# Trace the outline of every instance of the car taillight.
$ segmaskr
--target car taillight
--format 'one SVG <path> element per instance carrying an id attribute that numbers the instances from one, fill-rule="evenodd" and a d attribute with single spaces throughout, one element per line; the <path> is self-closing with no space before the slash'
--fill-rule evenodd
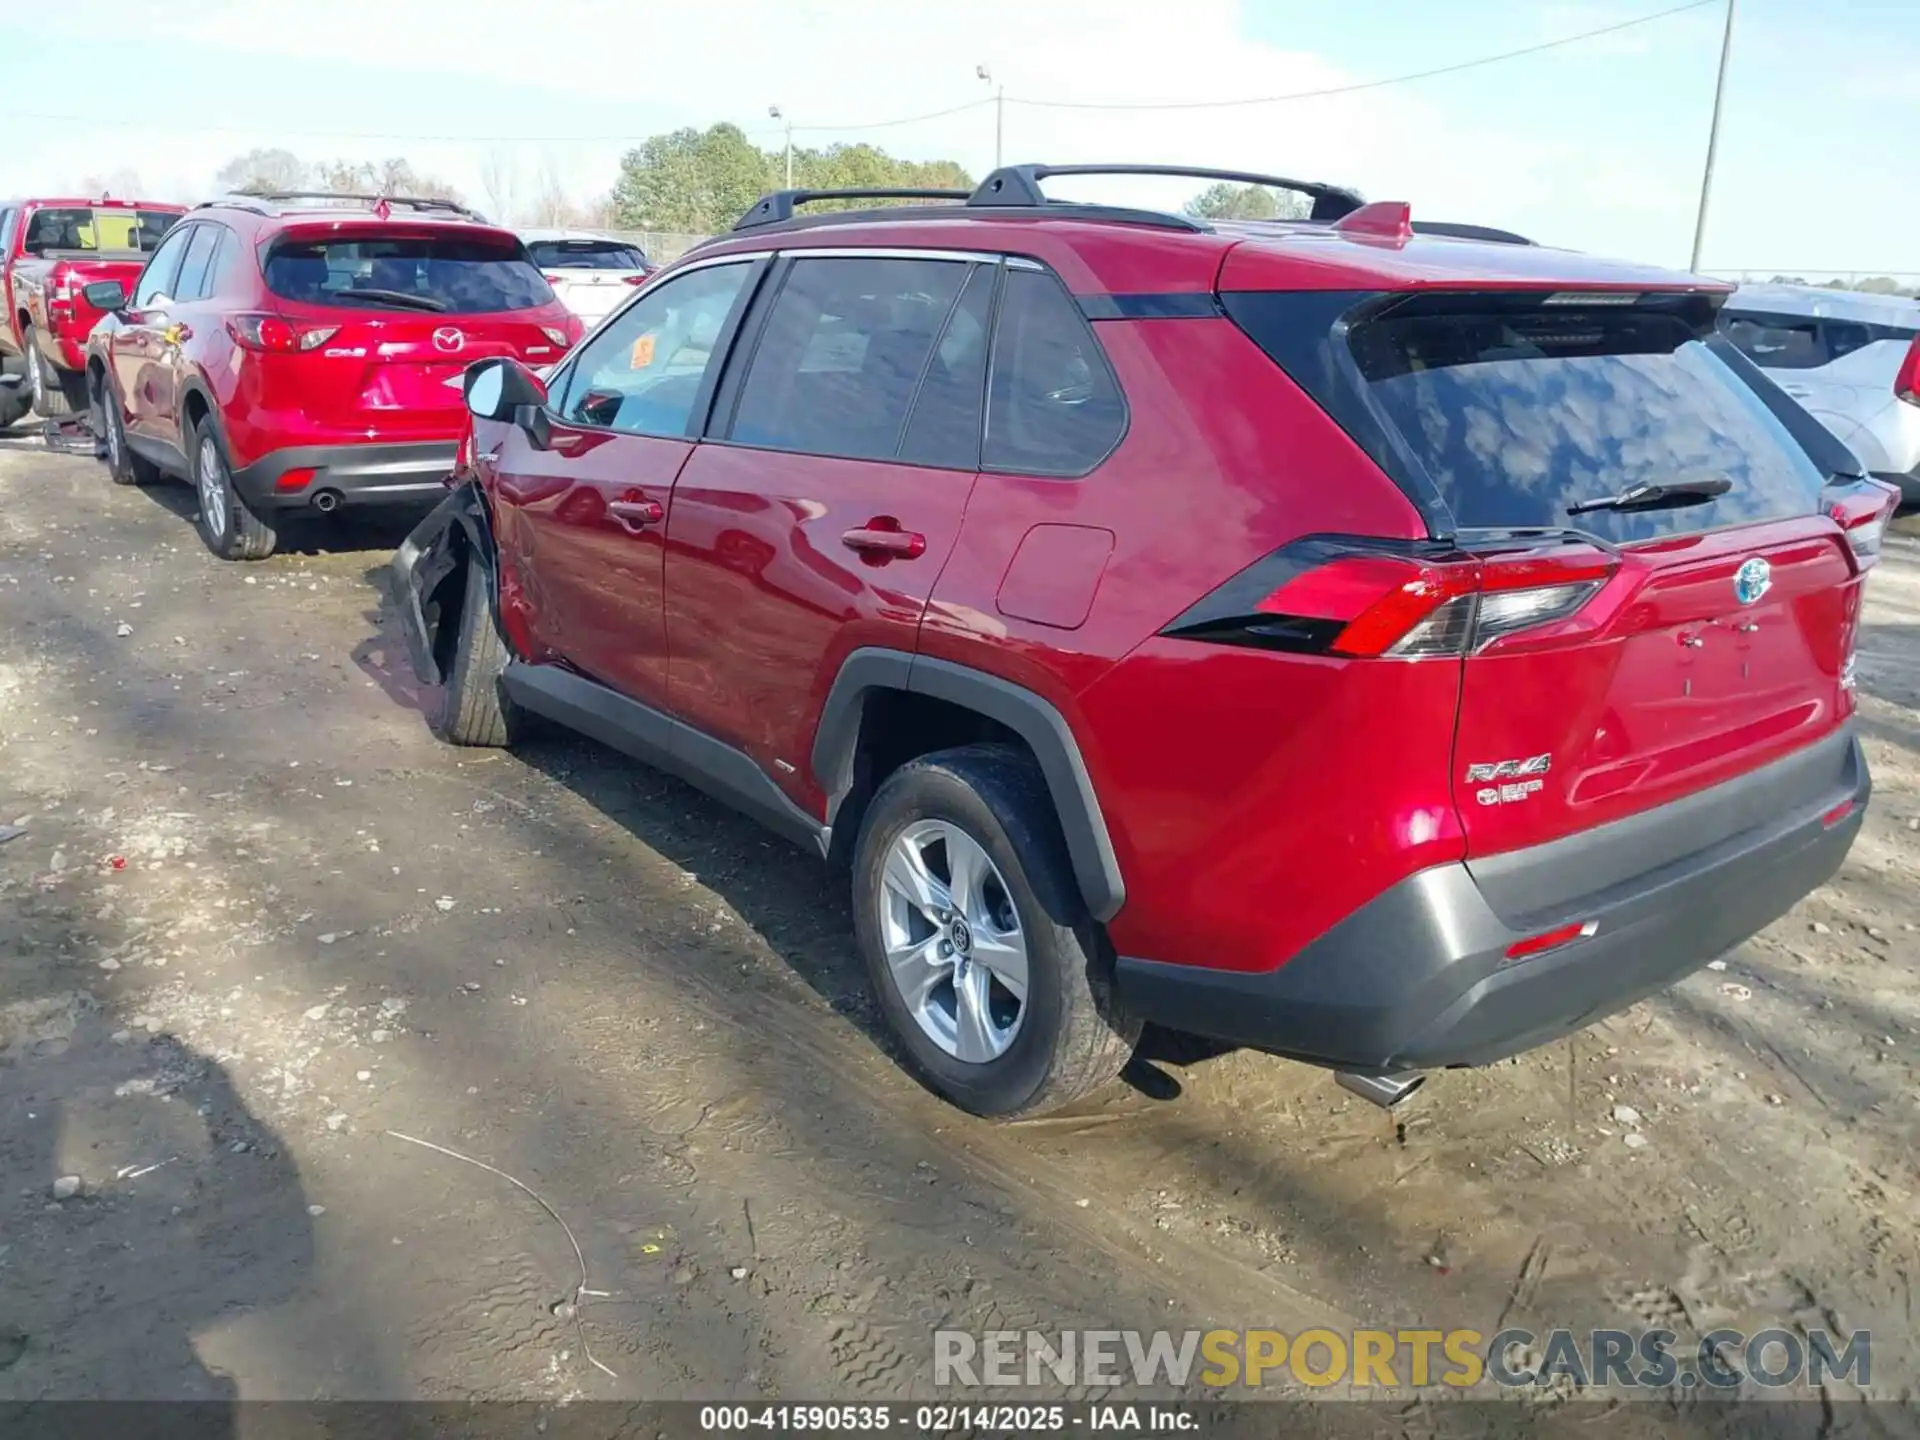
<path id="1" fill-rule="evenodd" d="M 556 285 L 562 283 L 565 278 L 563 275 L 555 273 L 547 273 L 543 272 L 543 278 L 551 285 Z"/>
<path id="2" fill-rule="evenodd" d="M 1859 569 L 1863 571 L 1878 562 L 1886 529 L 1898 506 L 1900 495 L 1898 490 L 1877 480 L 1861 480 L 1851 493 L 1828 504 L 1827 513 L 1839 525 L 1847 540 Z"/>
<path id="3" fill-rule="evenodd" d="M 623 277 L 625 283 L 631 286 L 639 286 L 645 283 L 652 273 L 644 271 Z"/>
<path id="4" fill-rule="evenodd" d="M 1258 648 L 1362 658 L 1416 659 L 1467 655 L 1507 636 L 1565 619 L 1578 612 L 1614 572 L 1617 562 L 1606 553 L 1581 547 L 1549 554 L 1534 551 L 1475 554 L 1448 547 L 1323 537 L 1297 542 L 1252 565 L 1175 620 L 1162 634 Z"/>
<path id="5" fill-rule="evenodd" d="M 570 345 L 574 337 L 565 329 L 559 327 L 543 325 L 541 329 L 546 338 L 555 345 L 565 347 Z"/>
<path id="6" fill-rule="evenodd" d="M 244 348 L 260 352 L 295 353 L 314 350 L 338 333 L 339 326 L 298 328 L 276 315 L 242 314 L 229 318 L 225 325 L 229 335 Z"/>
<path id="7" fill-rule="evenodd" d="M 1920 405 L 1920 334 L 1916 334 L 1895 381 L 1894 389 L 1897 397 L 1910 404 Z"/>

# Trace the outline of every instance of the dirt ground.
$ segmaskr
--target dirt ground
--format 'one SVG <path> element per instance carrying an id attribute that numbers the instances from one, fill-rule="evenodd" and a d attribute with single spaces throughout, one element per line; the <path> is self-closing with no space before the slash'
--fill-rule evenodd
<path id="1" fill-rule="evenodd" d="M 1515 1063 L 1440 1076 L 1389 1116 L 1303 1066 L 1156 1037 L 1125 1081 L 1068 1116 L 993 1128 L 932 1101 L 894 1063 L 866 998 L 841 890 L 816 863 L 684 787 L 582 741 L 544 739 L 512 755 L 444 749 L 430 737 L 381 584 L 396 525 L 315 529 L 262 565 L 220 565 L 191 533 L 188 489 L 116 490 L 93 461 L 48 453 L 25 431 L 0 440 L 0 821 L 26 833 L 0 845 L 0 1398 L 920 1397 L 931 1392 L 932 1330 L 1408 1324 L 1872 1329 L 1874 1395 L 1911 1401 L 1920 1390 L 1914 1287 L 1920 1268 L 1920 990 L 1915 976 L 1920 848 L 1920 543 L 1897 538 L 1874 580 L 1861 656 L 1864 732 L 1878 789 L 1844 874 L 1753 943 L 1659 999 Z"/>

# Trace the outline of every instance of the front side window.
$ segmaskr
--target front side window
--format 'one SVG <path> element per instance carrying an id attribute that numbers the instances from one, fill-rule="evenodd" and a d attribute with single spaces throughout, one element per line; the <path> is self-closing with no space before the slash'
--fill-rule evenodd
<path id="1" fill-rule="evenodd" d="M 180 274 L 175 287 L 175 300 L 183 302 L 200 299 L 208 293 L 206 283 L 222 229 L 212 224 L 202 224 L 194 227 L 183 257 Z"/>
<path id="2" fill-rule="evenodd" d="M 558 407 L 560 418 L 571 423 L 651 436 L 674 437 L 686 435 L 700 388 L 732 310 L 752 269 L 751 261 L 696 269 L 654 287 L 598 332 L 573 360 Z"/>
<path id="3" fill-rule="evenodd" d="M 1013 268 L 1008 274 L 994 348 L 982 466 L 989 470 L 1068 476 L 1085 475 L 1117 446 L 1127 424 L 1124 398 L 1092 330 L 1064 288 L 1049 273 Z"/>
<path id="4" fill-rule="evenodd" d="M 946 368 L 935 347 L 972 268 L 966 262 L 934 259 L 832 257 L 794 261 L 776 299 L 742 385 L 728 437 L 736 442 L 809 454 L 891 460 L 899 452 L 911 405 L 924 376 Z"/>
<path id="5" fill-rule="evenodd" d="M 172 298 L 185 250 L 196 226 L 178 228 L 164 240 L 141 274 L 133 299 L 134 309 L 145 308 Z"/>
<path id="6" fill-rule="evenodd" d="M 513 238 L 456 234 L 389 237 L 331 233 L 324 237 L 283 239 L 269 252 L 262 270 L 269 290 L 279 297 L 305 304 L 457 314 L 497 313 L 543 307 L 555 300 L 550 287 Z"/>

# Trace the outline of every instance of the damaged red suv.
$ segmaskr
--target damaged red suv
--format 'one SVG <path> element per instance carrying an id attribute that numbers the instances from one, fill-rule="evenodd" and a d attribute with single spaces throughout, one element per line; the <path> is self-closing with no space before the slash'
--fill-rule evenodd
<path id="1" fill-rule="evenodd" d="M 511 360 L 471 368 L 472 474 L 400 549 L 394 577 L 416 668 L 445 687 L 434 727 L 455 744 L 504 744 L 541 716 L 687 778 L 849 871 L 857 939 L 883 1011 L 920 1074 L 953 1103 L 994 1116 L 1058 1107 L 1115 1076 L 1146 1020 L 1333 1068 L 1357 1092 L 1390 1104 L 1430 1068 L 1487 1063 L 1566 1034 L 1671 983 L 1754 934 L 1835 873 L 1860 826 L 1870 784 L 1851 720 L 1860 596 L 1895 497 L 1715 331 L 1724 285 L 1551 249 L 1471 226 L 1413 224 L 1405 207 L 1277 177 L 1178 171 L 1302 192 L 1312 219 L 1237 223 L 1050 201 L 1053 174 L 1165 172 L 1128 167 L 1015 167 L 915 208 L 800 215 L 815 193 L 784 191 L 647 283 L 545 382 Z"/>
<path id="2" fill-rule="evenodd" d="M 113 480 L 130 485 L 172 476 L 193 482 L 199 494 L 199 528 L 209 548 L 223 559 L 260 559 L 272 553 L 281 516 L 326 515 L 344 506 L 427 503 L 439 494 L 467 419 L 454 381 L 475 358 L 507 355 L 539 367 L 556 361 L 582 333 L 581 322 L 559 302 L 516 236 L 447 201 L 281 192 L 239 196 L 194 208 L 167 234 L 128 294 L 116 281 L 85 287 L 89 303 L 109 312 L 88 343 L 87 388 L 93 426 Z"/>

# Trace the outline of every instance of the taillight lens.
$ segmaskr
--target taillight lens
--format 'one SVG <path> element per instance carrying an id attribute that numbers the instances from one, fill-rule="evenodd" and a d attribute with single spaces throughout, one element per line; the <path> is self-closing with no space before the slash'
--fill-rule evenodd
<path id="1" fill-rule="evenodd" d="M 1418 659 L 1467 655 L 1507 636 L 1566 619 L 1579 611 L 1601 588 L 1617 566 L 1612 556 L 1582 548 L 1548 554 L 1536 552 L 1476 554 L 1435 547 L 1382 548 L 1379 542 L 1318 538 L 1291 545 L 1244 571 L 1166 627 L 1165 635 L 1270 649 L 1366 658 Z"/>
<path id="2" fill-rule="evenodd" d="M 338 332 L 339 326 L 297 327 L 278 316 L 258 314 L 240 314 L 229 318 L 226 327 L 231 337 L 244 348 L 258 352 L 295 353 L 313 350 L 324 344 Z"/>
<path id="3" fill-rule="evenodd" d="M 1895 381 L 1895 393 L 1898 398 L 1910 404 L 1920 405 L 1920 334 L 1916 334 Z"/>
<path id="4" fill-rule="evenodd" d="M 566 278 L 562 275 L 554 273 L 543 273 L 543 279 L 547 281 L 550 286 L 560 284 Z"/>
<path id="5" fill-rule="evenodd" d="M 651 272 L 642 272 L 628 275 L 624 277 L 624 282 L 631 286 L 638 286 L 644 284 L 649 277 Z"/>
<path id="6" fill-rule="evenodd" d="M 1846 496 L 1829 501 L 1827 512 L 1844 533 L 1859 569 L 1864 570 L 1877 563 L 1887 527 L 1897 508 L 1900 496 L 1898 490 L 1877 480 L 1861 480 Z"/>
<path id="7" fill-rule="evenodd" d="M 540 327 L 543 333 L 550 342 L 556 345 L 565 347 L 571 345 L 573 337 L 566 330 L 559 327 L 544 325 Z"/>

